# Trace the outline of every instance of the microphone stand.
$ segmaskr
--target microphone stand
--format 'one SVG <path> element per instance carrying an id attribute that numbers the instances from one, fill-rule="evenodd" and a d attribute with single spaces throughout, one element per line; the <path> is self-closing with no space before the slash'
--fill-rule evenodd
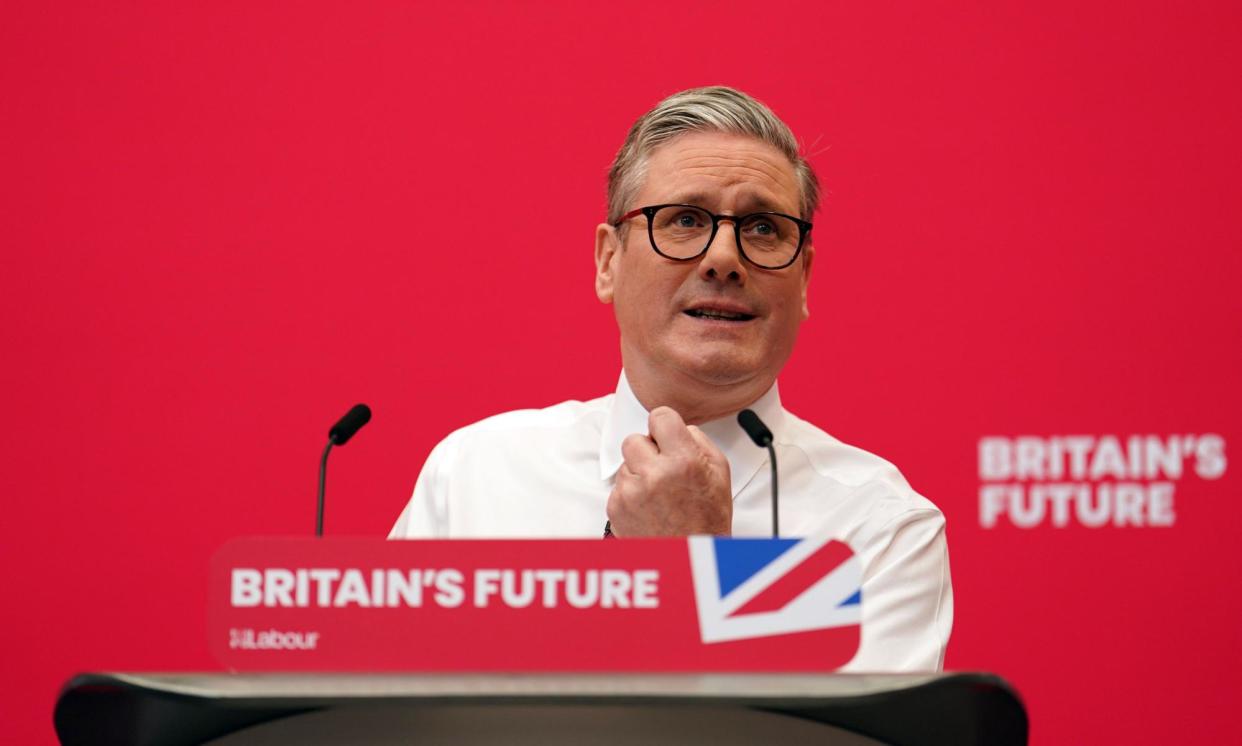
<path id="1" fill-rule="evenodd" d="M 776 459 L 774 445 L 770 443 L 767 446 L 771 470 L 771 492 L 772 514 L 772 530 L 773 538 L 779 538 L 778 495 L 778 483 Z"/>
<path id="2" fill-rule="evenodd" d="M 319 471 L 316 524 L 315 537 L 320 538 L 323 534 L 323 524 L 325 499 L 326 470 L 329 453 L 334 444 L 333 440 L 330 438 L 323 452 Z"/>

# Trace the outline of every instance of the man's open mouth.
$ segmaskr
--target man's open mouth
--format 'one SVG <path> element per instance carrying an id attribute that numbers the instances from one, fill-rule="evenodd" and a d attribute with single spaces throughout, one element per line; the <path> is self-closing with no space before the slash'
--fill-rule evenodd
<path id="1" fill-rule="evenodd" d="M 716 320 L 735 321 L 747 321 L 756 317 L 752 314 L 741 313 L 714 309 L 689 309 L 683 312 L 692 317 Z"/>

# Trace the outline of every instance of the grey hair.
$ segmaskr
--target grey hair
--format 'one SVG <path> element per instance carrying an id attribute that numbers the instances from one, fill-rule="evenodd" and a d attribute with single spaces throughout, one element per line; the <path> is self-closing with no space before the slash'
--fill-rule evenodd
<path id="1" fill-rule="evenodd" d="M 786 124 L 763 103 L 743 92 L 722 85 L 684 90 L 664 99 L 634 123 L 609 170 L 607 191 L 609 223 L 614 223 L 631 208 L 629 204 L 645 179 L 649 156 L 656 148 L 680 135 L 692 132 L 709 131 L 751 136 L 772 145 L 786 156 L 792 163 L 800 189 L 800 217 L 810 221 L 819 202 L 819 183 L 812 167 L 799 151 L 798 142 Z"/>

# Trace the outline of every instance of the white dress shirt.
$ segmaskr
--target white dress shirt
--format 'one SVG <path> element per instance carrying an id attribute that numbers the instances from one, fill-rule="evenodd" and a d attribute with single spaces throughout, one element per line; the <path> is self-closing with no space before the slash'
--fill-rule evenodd
<path id="1" fill-rule="evenodd" d="M 795 537 L 828 532 L 849 544 L 863 563 L 863 626 L 859 653 L 842 671 L 940 671 L 952 624 L 953 604 L 943 515 L 930 501 L 915 493 L 892 463 L 843 443 L 783 409 L 776 385 L 751 407 L 773 432 L 779 471 L 781 536 Z M 389 538 L 601 538 L 606 504 L 622 461 L 621 442 L 629 433 L 647 433 L 647 415 L 622 373 L 616 393 L 586 402 L 569 401 L 544 409 L 507 412 L 455 431 L 433 449 L 418 479 L 412 497 L 394 526 Z M 733 536 L 771 536 L 770 473 L 767 450 L 754 445 L 732 416 L 699 426 L 728 457 L 734 502 Z"/>

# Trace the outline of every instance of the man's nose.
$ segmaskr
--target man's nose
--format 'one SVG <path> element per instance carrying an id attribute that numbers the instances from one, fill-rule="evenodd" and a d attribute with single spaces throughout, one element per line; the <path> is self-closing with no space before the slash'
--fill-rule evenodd
<path id="1" fill-rule="evenodd" d="M 711 281 L 735 282 L 739 285 L 744 285 L 748 276 L 744 261 L 738 249 L 737 236 L 737 223 L 732 219 L 722 219 L 716 233 L 699 263 L 698 272 L 701 278 Z"/>

